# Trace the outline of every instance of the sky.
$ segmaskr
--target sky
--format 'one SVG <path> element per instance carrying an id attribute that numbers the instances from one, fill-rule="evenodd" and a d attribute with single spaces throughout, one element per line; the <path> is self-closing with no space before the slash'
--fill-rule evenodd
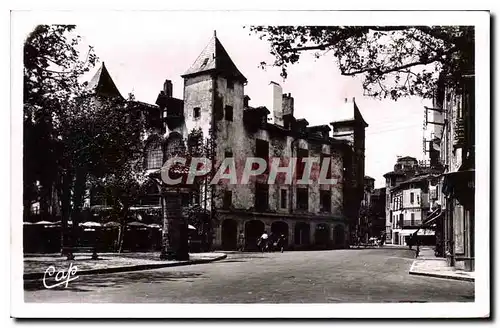
<path id="1" fill-rule="evenodd" d="M 122 95 L 132 92 L 138 100 L 154 104 L 166 78 L 173 81 L 173 97 L 183 98 L 183 81 L 181 76 L 191 65 L 212 37 L 215 29 L 218 37 L 235 64 L 248 80 L 244 93 L 251 97 L 250 105 L 272 107 L 269 81 L 275 81 L 281 85 L 284 93 L 291 93 L 295 102 L 295 117 L 306 118 L 311 125 L 326 124 L 334 121 L 345 98 L 354 98 L 365 120 L 370 126 L 366 129 L 365 174 L 374 178 L 376 188 L 385 186 L 383 174 L 392 170 L 398 156 L 413 156 L 420 160 L 424 157 L 422 148 L 424 105 L 430 106 L 430 101 L 417 98 L 405 98 L 397 101 L 379 100 L 364 96 L 360 78 L 341 76 L 333 57 L 328 54 L 318 59 L 308 53 L 304 54 L 298 63 L 290 67 L 285 81 L 279 76 L 280 70 L 276 68 L 261 69 L 258 64 L 262 61 L 272 62 L 269 44 L 241 25 L 226 25 L 210 24 L 189 26 L 172 22 L 151 19 L 141 21 L 141 25 L 125 21 L 106 22 L 96 21 L 83 22 L 77 25 L 77 33 L 83 37 L 82 42 L 93 46 L 100 61 L 104 62 Z"/>

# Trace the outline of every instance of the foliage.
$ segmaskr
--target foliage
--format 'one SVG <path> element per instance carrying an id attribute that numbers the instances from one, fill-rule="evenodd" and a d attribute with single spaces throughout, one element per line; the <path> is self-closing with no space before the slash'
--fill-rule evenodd
<path id="1" fill-rule="evenodd" d="M 361 75 L 363 79 L 363 87 L 367 95 L 379 98 L 390 98 L 396 100 L 402 97 L 414 95 L 432 99 L 440 75 L 446 77 L 447 84 L 458 84 L 463 74 L 469 74 L 474 69 L 474 28 L 469 26 L 251 26 L 249 30 L 269 42 L 271 47 L 271 53 L 275 58 L 273 65 L 282 68 L 281 76 L 286 79 L 288 66 L 298 62 L 302 53 L 308 51 L 313 51 L 316 58 L 328 53 L 332 53 L 342 75 L 349 76 Z M 267 62 L 261 62 L 262 67 L 268 66 Z"/>
<path id="2" fill-rule="evenodd" d="M 86 90 L 87 83 L 80 83 L 79 79 L 96 63 L 97 58 L 90 47 L 84 58 L 80 58 L 80 38 L 74 34 L 74 25 L 40 25 L 27 38 L 24 48 L 24 75 L 25 161 L 24 171 L 29 179 L 25 181 L 25 198 L 34 197 L 31 185 L 39 179 L 43 187 L 56 186 L 62 202 L 63 221 L 67 220 L 70 215 L 77 219 L 80 214 L 86 192 L 91 187 L 101 187 L 110 192 L 116 206 L 116 211 L 124 215 L 136 198 L 144 178 L 141 174 L 142 170 L 142 151 L 141 134 L 143 130 L 143 123 L 139 109 L 131 105 L 132 101 L 127 101 L 118 97 L 103 97 L 93 94 L 93 90 Z"/>
<path id="3" fill-rule="evenodd" d="M 30 204 L 35 201 L 40 201 L 41 214 L 46 215 L 51 201 L 54 185 L 60 183 L 59 175 L 61 162 L 60 157 L 62 149 L 59 129 L 64 127 L 61 123 L 67 114 L 66 109 L 77 97 L 85 94 L 85 86 L 78 82 L 79 78 L 93 67 L 97 59 L 91 46 L 83 57 L 80 52 L 80 38 L 74 34 L 75 25 L 39 25 L 28 35 L 24 45 L 23 96 L 24 128 L 23 171 L 24 202 L 25 212 L 29 211 Z M 40 182 L 39 187 L 35 189 L 36 181 Z"/>

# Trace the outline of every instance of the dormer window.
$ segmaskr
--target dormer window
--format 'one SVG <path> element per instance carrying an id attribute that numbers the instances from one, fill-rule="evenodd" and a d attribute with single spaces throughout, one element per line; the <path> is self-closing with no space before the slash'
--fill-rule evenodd
<path id="1" fill-rule="evenodd" d="M 193 115 L 194 119 L 197 119 L 201 117 L 201 109 L 199 107 L 195 107 L 193 110 Z"/>
<path id="2" fill-rule="evenodd" d="M 202 67 L 206 66 L 208 62 L 209 58 L 205 58 L 201 66 Z"/>

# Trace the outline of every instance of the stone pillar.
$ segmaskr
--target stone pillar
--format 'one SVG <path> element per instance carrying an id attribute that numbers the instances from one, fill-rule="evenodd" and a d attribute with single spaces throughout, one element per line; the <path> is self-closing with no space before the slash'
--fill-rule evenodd
<path id="1" fill-rule="evenodd" d="M 335 224 L 330 224 L 328 225 L 329 229 L 329 238 L 331 243 L 334 244 L 335 244 L 334 235 L 334 230 Z"/>
<path id="2" fill-rule="evenodd" d="M 289 222 L 288 225 L 288 246 L 291 247 L 294 245 L 295 241 L 294 242 L 295 234 L 295 223 L 293 222 Z"/>
<path id="3" fill-rule="evenodd" d="M 310 229 L 309 234 L 310 232 L 310 244 L 311 246 L 315 245 L 315 241 L 316 223 L 314 222 L 310 222 L 309 225 Z"/>
<path id="4" fill-rule="evenodd" d="M 171 190 L 164 193 L 162 197 L 163 213 L 162 247 L 162 250 L 160 255 L 160 259 L 165 260 L 185 260 L 189 259 L 187 233 L 187 223 L 182 216 L 181 207 L 181 200 L 180 195 L 176 190 Z"/>
<path id="5" fill-rule="evenodd" d="M 214 230 L 215 235 L 214 246 L 216 248 L 221 248 L 222 244 L 222 225 L 218 225 Z"/>

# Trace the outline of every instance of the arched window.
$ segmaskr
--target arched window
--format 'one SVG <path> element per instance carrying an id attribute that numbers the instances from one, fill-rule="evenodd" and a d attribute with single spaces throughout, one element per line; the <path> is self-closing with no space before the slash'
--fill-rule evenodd
<path id="1" fill-rule="evenodd" d="M 146 148 L 146 169 L 154 169 L 161 168 L 163 164 L 163 153 L 160 140 L 155 140 L 148 143 L 148 144 Z"/>

